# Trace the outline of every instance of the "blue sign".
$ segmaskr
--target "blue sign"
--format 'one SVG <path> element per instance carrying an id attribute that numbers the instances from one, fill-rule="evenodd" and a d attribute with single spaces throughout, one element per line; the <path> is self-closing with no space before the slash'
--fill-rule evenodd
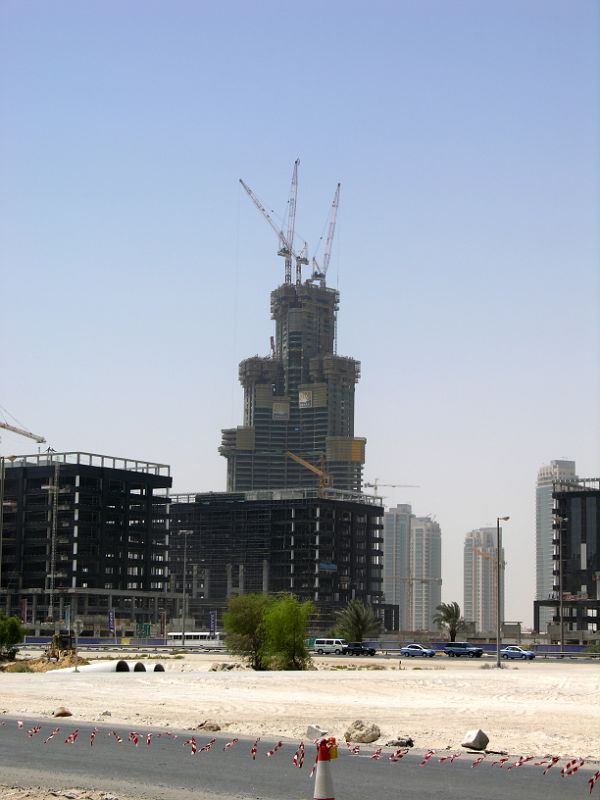
<path id="1" fill-rule="evenodd" d="M 110 634 L 114 634 L 115 632 L 115 616 L 114 609 L 110 609 L 108 612 L 108 629 Z"/>
<path id="2" fill-rule="evenodd" d="M 211 635 L 215 635 L 217 627 L 217 611 L 209 611 L 209 631 Z"/>

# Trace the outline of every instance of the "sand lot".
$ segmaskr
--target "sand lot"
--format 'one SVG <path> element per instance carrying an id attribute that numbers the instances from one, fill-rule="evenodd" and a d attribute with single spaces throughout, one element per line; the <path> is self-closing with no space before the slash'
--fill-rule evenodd
<path id="1" fill-rule="evenodd" d="M 411 735 L 418 749 L 458 747 L 466 730 L 481 727 L 490 735 L 490 748 L 516 754 L 579 756 L 600 761 L 600 663 L 546 662 L 511 663 L 499 671 L 489 662 L 437 658 L 431 661 L 341 658 L 316 658 L 317 670 L 302 673 L 208 672 L 212 663 L 235 660 L 228 656 L 186 655 L 185 659 L 164 658 L 165 673 L 84 673 L 0 674 L 0 711 L 11 716 L 50 715 L 55 707 L 65 704 L 73 713 L 73 720 L 90 721 L 149 731 L 167 727 L 189 729 L 208 719 L 219 723 L 223 731 L 251 736 L 305 738 L 307 723 L 317 723 L 341 739 L 349 723 L 358 718 L 378 724 L 382 733 L 377 745 L 399 736 Z"/>

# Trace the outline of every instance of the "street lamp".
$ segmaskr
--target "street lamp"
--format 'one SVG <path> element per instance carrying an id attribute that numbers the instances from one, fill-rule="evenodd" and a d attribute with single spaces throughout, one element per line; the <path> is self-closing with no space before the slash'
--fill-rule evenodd
<path id="1" fill-rule="evenodd" d="M 497 517 L 497 542 L 496 565 L 496 580 L 497 584 L 496 591 L 497 610 L 496 629 L 496 642 L 497 646 L 496 667 L 501 668 L 500 658 L 501 636 L 501 584 L 500 580 L 501 572 L 501 533 L 500 522 L 510 520 L 509 516 L 502 517 Z"/>

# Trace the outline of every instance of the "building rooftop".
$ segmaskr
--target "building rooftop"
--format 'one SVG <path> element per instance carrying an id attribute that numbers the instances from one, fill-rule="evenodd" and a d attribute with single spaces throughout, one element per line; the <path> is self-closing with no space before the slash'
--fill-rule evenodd
<path id="1" fill-rule="evenodd" d="M 305 488 L 272 489 L 256 490 L 237 492 L 201 492 L 177 494 L 170 494 L 170 503 L 191 503 L 196 502 L 196 498 L 200 496 L 204 498 L 210 497 L 226 499 L 231 496 L 242 497 L 247 501 L 278 500 L 311 499 L 318 498 L 360 503 L 377 506 L 382 506 L 381 498 L 376 496 L 342 490 L 331 489 Z"/>
<path id="2" fill-rule="evenodd" d="M 46 467 L 57 463 L 73 465 L 81 465 L 114 469 L 163 476 L 170 476 L 170 466 L 136 459 L 129 459 L 105 455 L 82 452 L 46 452 L 30 455 L 12 455 L 4 457 L 5 468 L 30 466 L 39 467 Z"/>

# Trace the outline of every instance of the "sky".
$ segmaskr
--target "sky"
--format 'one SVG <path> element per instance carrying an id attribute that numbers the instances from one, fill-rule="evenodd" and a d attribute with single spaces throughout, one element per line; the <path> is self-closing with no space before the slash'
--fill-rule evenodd
<path id="1" fill-rule="evenodd" d="M 270 292 L 284 280 L 275 236 L 238 184 L 242 176 L 279 221 L 285 213 L 293 161 L 300 158 L 296 233 L 313 255 L 323 234 L 336 183 L 341 182 L 341 199 L 328 283 L 341 291 L 337 352 L 360 359 L 363 373 L 356 394 L 356 435 L 367 437 L 365 480 L 421 487 L 380 489 L 388 505 L 410 502 L 416 515 L 433 514 L 443 530 L 443 601 L 462 600 L 462 552 L 465 533 L 505 517 L 506 618 L 532 625 L 535 584 L 535 482 L 539 466 L 556 458 L 574 459 L 580 476 L 600 475 L 598 439 L 599 2 L 562 0 L 463 0 L 254 2 L 3 0 L 0 4 L 0 405 L 59 451 L 86 451 L 171 464 L 175 492 L 225 490 L 226 462 L 217 452 L 221 429 L 242 423 L 242 393 L 236 367 L 244 357 L 269 353 Z M 34 453 L 32 442 L 3 432 L 0 453 Z"/>

